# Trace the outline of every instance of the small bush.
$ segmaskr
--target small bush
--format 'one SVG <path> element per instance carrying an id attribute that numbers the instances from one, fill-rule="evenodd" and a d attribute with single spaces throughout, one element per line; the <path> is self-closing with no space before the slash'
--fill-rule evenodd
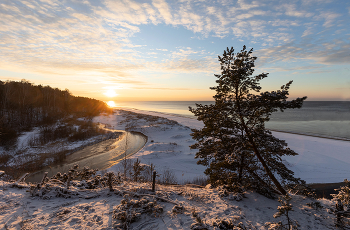
<path id="1" fill-rule="evenodd" d="M 134 161 L 131 159 L 125 158 L 127 159 L 123 159 L 118 165 L 118 170 L 122 175 L 124 179 L 125 180 L 130 179 L 132 177 L 133 167 Z"/>
<path id="2" fill-rule="evenodd" d="M 278 200 L 279 201 L 281 205 L 277 207 L 278 212 L 276 212 L 273 216 L 274 218 L 278 218 L 284 216 L 287 222 L 288 223 L 284 223 L 281 221 L 277 222 L 268 222 L 264 224 L 270 228 L 268 229 L 285 229 L 289 230 L 294 229 L 298 229 L 300 226 L 296 220 L 292 220 L 290 216 L 290 211 L 294 211 L 290 202 L 292 198 L 287 194 L 284 196 L 280 196 Z"/>
<path id="3" fill-rule="evenodd" d="M 177 184 L 177 179 L 175 175 L 172 171 L 168 169 L 164 169 L 162 174 L 160 176 L 160 181 L 159 179 L 158 183 L 163 184 L 168 184 L 166 185 L 173 184 Z"/>
<path id="4" fill-rule="evenodd" d="M 306 204 L 308 205 L 308 206 L 316 210 L 322 209 L 323 207 L 319 201 L 314 201 Z"/>
<path id="5" fill-rule="evenodd" d="M 113 218 L 119 220 L 119 223 L 115 224 L 114 228 L 129 229 L 130 224 L 139 220 L 144 213 L 149 215 L 156 216 L 163 212 L 163 207 L 158 204 L 156 200 L 152 197 L 146 197 L 135 199 L 131 199 L 129 195 L 126 194 L 120 204 L 116 208 L 113 212 Z"/>
<path id="6" fill-rule="evenodd" d="M 144 180 L 142 179 L 144 178 L 140 175 L 142 175 L 142 171 L 144 171 L 144 168 L 142 164 L 141 166 L 141 162 L 137 159 L 134 163 L 133 166 L 133 170 L 132 174 L 133 180 L 136 182 Z"/>
<path id="7" fill-rule="evenodd" d="M 349 224 L 348 218 L 350 217 L 350 180 L 349 182 L 346 178 L 344 181 L 346 186 L 342 186 L 338 189 L 334 190 L 339 192 L 336 194 L 331 194 L 333 197 L 332 201 L 336 201 L 336 205 L 335 210 L 334 212 L 336 217 L 335 222 L 336 227 L 340 228 L 344 228 L 344 226 Z"/>
<path id="8" fill-rule="evenodd" d="M 194 210 L 192 211 L 192 215 L 195 219 L 195 223 L 191 224 L 190 229 L 193 230 L 208 230 L 208 225 L 204 223 L 198 213 Z"/>
<path id="9" fill-rule="evenodd" d="M 248 229 L 242 224 L 244 223 L 241 222 L 237 224 L 228 219 L 217 219 L 213 222 L 212 226 L 213 224 L 214 229 L 227 230 L 237 230 L 241 229 L 244 230 Z"/>

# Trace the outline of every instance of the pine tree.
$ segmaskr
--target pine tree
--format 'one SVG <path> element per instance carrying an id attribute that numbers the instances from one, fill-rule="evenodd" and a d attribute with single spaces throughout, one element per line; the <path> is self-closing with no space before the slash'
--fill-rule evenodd
<path id="1" fill-rule="evenodd" d="M 144 167 L 138 159 L 138 157 L 135 162 L 133 164 L 133 170 L 132 175 L 135 182 L 137 182 L 141 180 L 142 179 L 141 176 L 142 171 L 144 171 Z"/>
<path id="2" fill-rule="evenodd" d="M 302 181 L 294 177 L 292 172 L 282 163 L 282 156 L 297 155 L 294 151 L 288 148 L 285 141 L 277 139 L 265 127 L 265 122 L 269 121 L 270 114 L 279 110 L 283 111 L 289 108 L 300 108 L 306 97 L 288 101 L 289 89 L 292 81 L 282 86 L 280 90 L 260 93 L 261 87 L 258 83 L 269 75 L 265 72 L 256 76 L 252 76 L 254 71 L 254 62 L 256 58 L 252 54 L 253 49 L 247 51 L 245 45 L 242 50 L 235 54 L 233 48 L 227 49 L 219 59 L 221 66 L 221 74 L 217 76 L 217 86 L 210 88 L 216 91 L 215 104 L 208 105 L 196 104 L 196 108 L 188 108 L 199 120 L 204 122 L 204 128 L 199 130 L 195 129 L 191 135 L 198 142 L 190 147 L 199 150 L 196 154 L 196 158 L 199 158 L 198 164 L 208 166 L 205 172 L 209 177 L 209 182 L 214 185 L 226 184 L 231 185 L 240 185 L 246 187 L 252 187 L 265 194 L 270 194 L 278 190 L 280 194 L 287 194 L 282 185 L 299 183 Z"/>
<path id="3" fill-rule="evenodd" d="M 336 203 L 334 213 L 336 216 L 336 221 L 335 223 L 337 227 L 342 228 L 344 227 L 345 221 L 345 217 L 349 218 L 350 216 L 350 182 L 346 179 L 344 180 L 345 186 L 341 186 L 339 189 L 335 189 L 335 191 L 338 191 L 338 194 L 331 194 L 332 197 L 333 195 L 333 199 Z"/>
<path id="4" fill-rule="evenodd" d="M 277 223 L 277 229 L 288 229 L 286 230 L 298 229 L 299 224 L 298 223 L 297 221 L 291 219 L 290 214 L 291 211 L 294 211 L 292 207 L 294 206 L 290 203 L 290 202 L 292 198 L 287 194 L 284 196 L 279 197 L 278 201 L 279 201 L 281 205 L 277 207 L 278 212 L 276 212 L 273 216 L 274 218 L 278 218 L 284 215 L 288 223 L 284 224 L 281 221 Z"/>

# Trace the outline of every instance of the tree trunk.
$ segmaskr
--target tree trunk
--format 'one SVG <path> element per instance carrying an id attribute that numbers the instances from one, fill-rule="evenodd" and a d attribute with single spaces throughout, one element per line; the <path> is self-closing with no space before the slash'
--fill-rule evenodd
<path id="1" fill-rule="evenodd" d="M 259 151 L 256 146 L 254 141 L 250 134 L 249 130 L 244 121 L 244 119 L 241 114 L 240 116 L 240 120 L 245 132 L 245 135 L 248 137 L 249 141 L 253 148 L 255 154 L 264 168 L 267 174 L 273 182 L 278 190 L 282 195 L 286 195 L 287 194 L 285 190 L 282 186 L 278 181 L 270 170 L 265 161 L 261 155 Z M 237 83 L 236 90 L 236 96 L 235 94 L 236 100 L 236 104 L 239 111 L 241 111 L 240 104 L 240 102 L 238 85 Z"/>
<path id="2" fill-rule="evenodd" d="M 250 143 L 252 144 L 254 152 L 263 166 L 266 172 L 270 178 L 274 183 L 277 188 L 281 193 L 282 195 L 286 195 L 287 194 L 285 190 L 275 177 L 268 167 L 265 161 L 262 157 L 255 144 L 255 143 L 248 132 L 247 131 L 248 138 Z"/>

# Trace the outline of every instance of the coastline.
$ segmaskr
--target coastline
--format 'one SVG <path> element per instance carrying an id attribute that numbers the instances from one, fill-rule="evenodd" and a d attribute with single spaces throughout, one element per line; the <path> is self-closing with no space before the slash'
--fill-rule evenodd
<path id="1" fill-rule="evenodd" d="M 188 147 L 195 142 L 190 135 L 192 129 L 199 129 L 203 127 L 202 122 L 192 118 L 153 111 L 149 111 L 134 109 L 123 109 L 116 110 L 116 115 L 104 118 L 98 122 L 112 125 L 116 129 L 125 129 L 142 132 L 148 137 L 148 141 L 143 149 L 130 158 L 139 158 L 141 162 L 146 164 L 151 163 L 155 164 L 160 170 L 168 169 L 174 172 L 179 182 L 191 180 L 197 177 L 205 177 L 204 173 L 205 167 L 196 164 L 197 159 L 194 159 L 196 151 Z M 350 148 L 350 142 L 346 140 L 326 137 L 317 137 L 309 135 L 286 132 L 281 132 L 273 130 L 273 135 L 280 139 L 285 140 L 289 148 L 293 149 L 299 155 L 291 157 L 291 156 L 284 157 L 283 160 L 290 169 L 295 172 L 295 176 L 305 180 L 307 184 L 316 183 L 340 183 L 350 175 L 350 158 L 347 153 Z M 152 116 L 160 120 L 152 123 L 145 120 L 143 117 Z M 178 125 L 170 124 L 160 119 L 164 118 L 178 123 Z M 109 170 L 114 171 L 118 171 L 118 165 L 112 166 Z"/>
<path id="2" fill-rule="evenodd" d="M 196 120 L 197 120 L 196 117 L 187 115 L 189 116 L 179 114 L 162 112 L 154 111 L 141 110 L 136 108 L 128 108 L 118 107 L 115 109 L 130 111 L 137 113 L 148 114 L 148 115 L 153 114 L 155 115 L 153 116 L 163 116 L 169 118 L 170 118 L 170 116 L 185 118 Z M 339 137 L 335 137 L 323 135 L 307 133 L 297 132 L 287 131 L 272 129 L 267 128 L 267 130 L 273 131 L 274 132 L 287 133 L 297 135 L 307 136 L 321 138 L 336 140 L 346 141 L 350 141 L 350 139 L 348 138 Z"/>
<path id="3" fill-rule="evenodd" d="M 314 134 L 302 133 L 286 131 L 282 131 L 273 129 L 267 129 L 273 132 L 287 133 L 296 135 L 307 136 L 311 137 L 322 138 L 334 140 L 346 141 L 350 141 L 350 139 L 346 138 L 336 137 L 326 136 Z"/>
<path id="4" fill-rule="evenodd" d="M 335 193 L 334 189 L 339 187 L 344 184 L 343 181 L 346 178 L 338 177 L 340 179 L 332 179 L 328 181 L 323 181 L 314 176 L 310 179 L 306 179 L 309 186 L 315 190 L 316 195 L 320 198 L 324 197 L 329 199 L 333 197 L 329 195 Z M 323 142 L 323 138 L 326 141 L 331 141 L 334 145 L 334 141 L 340 141 L 343 143 L 350 144 L 349 139 L 330 137 L 315 135 L 274 130 L 268 129 L 271 131 L 276 133 L 274 134 L 284 134 L 284 140 L 293 137 L 299 141 L 294 145 L 305 145 L 301 144 L 305 136 L 310 143 L 314 143 Z M 168 119 L 172 119 L 187 126 L 199 128 L 200 126 L 199 121 L 196 120 L 195 117 L 190 117 L 154 111 L 149 111 L 134 109 L 124 109 L 124 110 L 133 112 L 137 113 L 141 113 L 154 116 L 163 116 Z M 295 158 L 293 163 L 292 157 L 290 157 L 289 162 L 289 167 L 290 165 L 302 180 L 306 176 L 312 177 L 307 170 L 303 170 L 298 167 L 298 162 L 303 162 L 306 154 L 312 150 L 314 146 L 310 146 L 312 147 L 307 148 L 302 151 L 296 151 L 300 154 L 299 159 Z M 317 164 L 311 165 L 313 156 L 307 159 L 309 164 L 305 167 L 312 167 L 317 168 Z M 186 121 L 183 119 L 190 119 L 190 122 Z M 347 172 L 343 174 L 346 176 Z M 337 169 L 336 167 L 333 169 Z"/>

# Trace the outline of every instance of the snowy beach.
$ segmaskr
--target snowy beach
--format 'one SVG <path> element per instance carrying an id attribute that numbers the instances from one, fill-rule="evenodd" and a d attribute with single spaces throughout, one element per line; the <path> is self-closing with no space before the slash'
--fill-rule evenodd
<path id="1" fill-rule="evenodd" d="M 150 192 L 150 183 L 123 182 L 114 186 L 114 192 L 109 191 L 108 187 L 97 187 L 93 189 L 87 189 L 79 186 L 84 182 L 74 182 L 70 188 L 66 189 L 64 184 L 48 182 L 45 189 L 35 192 L 29 188 L 28 184 L 20 183 L 21 190 L 13 183 L 0 181 L 0 228 L 5 229 L 112 229 L 121 222 L 117 217 L 127 210 L 136 210 L 141 214 L 130 225 L 130 229 L 189 229 L 200 226 L 210 229 L 219 229 L 219 225 L 225 221 L 243 229 L 267 229 L 272 226 L 271 222 L 286 221 L 282 218 L 272 218 L 280 203 L 276 200 L 269 199 L 254 192 L 246 191 L 243 197 L 236 194 L 227 194 L 221 189 L 191 185 L 157 185 L 155 193 Z M 130 111 L 117 110 L 114 115 L 96 117 L 93 122 L 99 122 L 117 130 L 137 131 L 145 134 L 148 138 L 146 145 L 130 158 L 138 159 L 144 164 L 154 164 L 157 172 L 161 174 L 167 170 L 174 174 L 178 183 L 183 184 L 197 178 L 204 178 L 204 167 L 196 164 L 195 154 L 196 150 L 190 150 L 189 145 L 194 143 L 190 135 L 192 128 L 202 128 L 202 123 L 194 119 L 153 112 L 129 110 Z M 348 155 L 350 147 L 350 142 L 283 133 L 273 132 L 278 138 L 286 140 L 289 146 L 299 154 L 298 156 L 285 158 L 286 163 L 296 174 L 308 183 L 323 183 L 340 182 L 347 178 L 350 171 L 348 166 L 350 162 Z M 299 223 L 301 229 L 334 229 L 334 201 L 323 199 L 316 200 L 322 207 L 315 209 L 315 200 L 297 195 L 291 194 L 293 207 L 291 218 Z M 121 165 L 117 164 L 106 170 L 116 173 L 120 170 Z"/>
<path id="2" fill-rule="evenodd" d="M 122 115 L 124 113 L 121 109 L 116 115 L 96 117 L 95 121 L 112 126 L 116 129 L 125 129 L 142 132 L 148 137 L 148 141 L 143 149 L 131 157 L 138 158 L 144 163 L 153 163 L 160 169 L 168 168 L 174 172 L 180 183 L 187 180 L 191 180 L 196 177 L 203 177 L 204 167 L 196 164 L 195 154 L 196 150 L 191 150 L 188 146 L 194 143 L 190 135 L 192 128 L 198 129 L 203 127 L 202 122 L 188 117 L 172 115 L 162 113 L 128 109 L 127 111 L 148 115 L 163 117 L 178 122 L 179 125 L 156 124 L 158 122 L 151 123 L 141 119 L 136 120 Z M 299 177 L 309 183 L 332 183 L 341 182 L 346 178 L 350 178 L 350 141 L 346 141 L 323 138 L 279 132 L 272 132 L 278 138 L 284 140 L 288 143 L 288 147 L 297 152 L 298 156 L 284 158 L 289 168 L 295 172 L 296 177 Z M 112 171 L 117 169 L 117 165 L 111 168 Z"/>

